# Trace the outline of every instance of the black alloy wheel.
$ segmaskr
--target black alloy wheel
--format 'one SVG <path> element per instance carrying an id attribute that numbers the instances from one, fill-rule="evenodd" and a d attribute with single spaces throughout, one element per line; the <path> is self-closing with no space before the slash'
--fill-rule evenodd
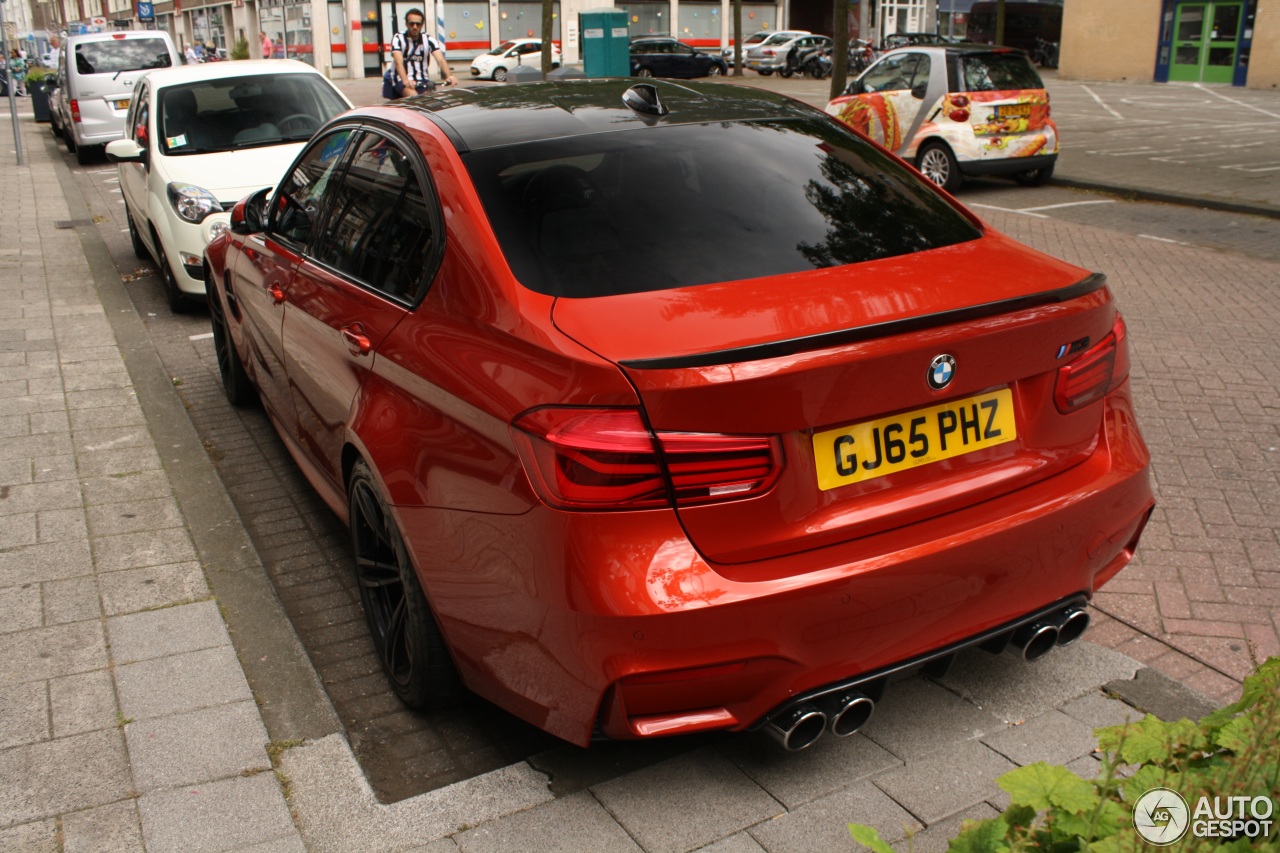
<path id="1" fill-rule="evenodd" d="M 360 595 L 377 654 L 394 692 L 408 707 L 425 710 L 443 707 L 457 700 L 461 691 L 457 675 L 401 537 L 366 462 L 358 460 L 351 473 L 349 487 L 350 528 Z"/>
<path id="2" fill-rule="evenodd" d="M 641 66 L 637 71 L 635 76 L 642 78 L 652 78 L 655 76 L 653 70 L 646 66 Z"/>
<path id="3" fill-rule="evenodd" d="M 227 400 L 233 405 L 239 407 L 247 406 L 256 401 L 257 395 L 231 338 L 224 308 L 212 278 L 207 274 L 205 284 L 216 360 Z"/>

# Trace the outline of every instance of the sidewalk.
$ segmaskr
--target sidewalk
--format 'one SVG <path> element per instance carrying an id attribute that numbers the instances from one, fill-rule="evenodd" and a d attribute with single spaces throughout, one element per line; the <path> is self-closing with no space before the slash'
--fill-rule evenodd
<path id="1" fill-rule="evenodd" d="M 1270 343 L 1280 312 L 1277 265 L 1141 241 L 1086 226 L 993 213 L 985 217 L 1018 238 L 1108 274 L 1132 329 L 1138 409 L 1153 450 L 1160 504 L 1135 562 L 1099 598 L 1099 620 L 1084 641 L 1029 665 L 1008 656 L 966 655 L 941 682 L 915 678 L 892 686 L 865 733 L 786 755 L 758 736 L 708 738 L 695 749 L 629 773 L 615 775 L 600 752 L 583 752 L 580 766 L 543 771 L 528 761 L 388 806 L 376 801 L 174 391 L 150 345 L 73 175 L 29 110 L 22 126 L 26 166 L 13 166 L 12 136 L 0 149 L 0 184 L 8 214 L 0 230 L 0 385 L 9 404 L 0 418 L 0 851 L 534 851 L 853 850 L 845 823 L 872 823 L 891 841 L 917 830 L 915 850 L 943 850 L 963 818 L 993 816 L 1007 801 L 993 779 L 1015 766 L 1046 759 L 1092 775 L 1093 729 L 1137 714 L 1102 687 L 1160 715 L 1196 715 L 1232 696 L 1250 654 L 1279 654 L 1280 550 L 1275 374 L 1280 360 Z"/>

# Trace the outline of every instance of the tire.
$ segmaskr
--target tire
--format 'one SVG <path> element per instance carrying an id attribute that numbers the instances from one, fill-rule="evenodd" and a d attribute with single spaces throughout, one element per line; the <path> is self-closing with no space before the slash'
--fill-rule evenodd
<path id="1" fill-rule="evenodd" d="M 505 82 L 507 78 L 507 70 L 503 67 L 496 67 L 492 74 L 492 79 L 496 82 Z"/>
<path id="2" fill-rule="evenodd" d="M 211 327 L 218 367 L 226 398 L 233 406 L 242 407 L 248 406 L 257 401 L 257 395 L 231 338 L 223 304 L 220 299 L 215 284 L 207 276 L 205 284 L 208 301 Z"/>
<path id="3" fill-rule="evenodd" d="M 960 186 L 963 180 L 957 161 L 948 146 L 943 143 L 934 141 L 922 146 L 917 156 L 917 168 L 931 181 L 949 193 L 954 193 Z"/>
<path id="4" fill-rule="evenodd" d="M 708 76 L 713 77 L 719 77 L 724 75 L 725 71 L 717 64 L 712 64 L 708 69 Z"/>
<path id="5" fill-rule="evenodd" d="M 77 163 L 81 165 L 89 165 L 95 162 L 98 149 L 96 146 L 87 147 L 83 145 L 76 146 L 75 152 Z"/>
<path id="6" fill-rule="evenodd" d="M 75 154 L 77 149 L 74 137 L 74 131 L 70 128 L 66 128 L 63 133 L 63 141 L 68 153 Z"/>
<path id="7" fill-rule="evenodd" d="M 784 78 L 788 78 L 793 77 L 794 69 L 787 67 L 778 70 L 779 75 Z"/>
<path id="8" fill-rule="evenodd" d="M 652 78 L 655 76 L 653 70 L 646 66 L 641 66 L 637 71 L 635 76 L 642 78 Z"/>
<path id="9" fill-rule="evenodd" d="M 183 314 L 188 312 L 190 305 L 186 297 L 180 289 L 159 237 L 153 229 L 152 233 L 157 252 L 156 262 L 159 268 L 159 272 L 165 297 L 171 312 L 175 314 Z"/>
<path id="10" fill-rule="evenodd" d="M 349 516 L 357 583 L 374 645 L 393 691 L 410 708 L 432 710 L 446 706 L 458 700 L 461 690 L 456 671 L 401 538 L 370 469 L 364 460 L 355 462 L 348 486 Z"/>
<path id="11" fill-rule="evenodd" d="M 138 231 L 126 204 L 126 218 L 134 255 L 138 260 L 147 261 L 152 261 L 151 256 L 145 244 L 141 239 Z"/>
<path id="12" fill-rule="evenodd" d="M 772 75 L 773 71 L 766 69 L 760 69 L 757 73 L 762 76 L 768 76 Z"/>
<path id="13" fill-rule="evenodd" d="M 1015 173 L 1013 176 L 1016 182 L 1021 186 L 1034 187 L 1041 186 L 1047 183 L 1052 177 L 1054 170 L 1054 164 L 1037 169 Z"/>

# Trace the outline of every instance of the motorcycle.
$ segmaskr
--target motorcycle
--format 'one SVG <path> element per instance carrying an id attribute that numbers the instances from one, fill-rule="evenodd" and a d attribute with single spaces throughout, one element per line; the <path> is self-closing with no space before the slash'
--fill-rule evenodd
<path id="1" fill-rule="evenodd" d="M 834 70 L 834 63 L 831 56 L 832 50 L 828 47 L 813 49 L 804 53 L 797 61 L 797 71 L 812 79 L 819 80 L 832 76 Z"/>

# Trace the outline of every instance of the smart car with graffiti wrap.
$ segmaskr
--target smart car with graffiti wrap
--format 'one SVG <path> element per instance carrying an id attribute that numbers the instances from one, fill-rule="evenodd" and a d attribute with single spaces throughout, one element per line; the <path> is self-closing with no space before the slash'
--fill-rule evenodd
<path id="1" fill-rule="evenodd" d="M 889 52 L 849 85 L 843 95 L 830 102 L 825 111 L 917 166 L 932 181 L 950 192 L 958 188 L 966 175 L 1009 175 L 1023 185 L 1041 185 L 1051 178 L 1059 148 L 1058 132 L 1050 116 L 1049 94 L 1024 51 L 975 45 L 912 46 Z"/>

